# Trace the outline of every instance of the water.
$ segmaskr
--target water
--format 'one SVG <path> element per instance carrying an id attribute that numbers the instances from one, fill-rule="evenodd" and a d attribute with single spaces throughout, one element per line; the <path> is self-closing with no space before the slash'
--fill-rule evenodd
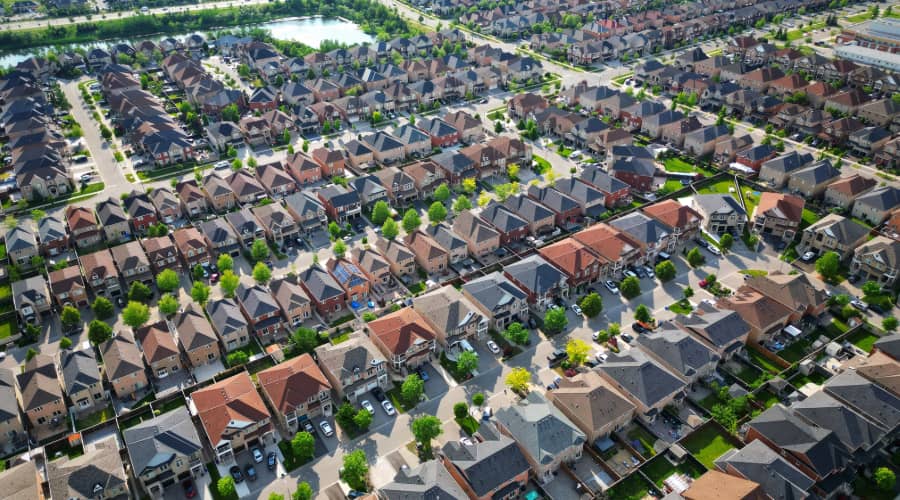
<path id="1" fill-rule="evenodd" d="M 348 45 L 360 44 L 374 41 L 373 37 L 367 34 L 356 24 L 343 19 L 335 18 L 310 17 L 308 18 L 292 18 L 269 22 L 251 26 L 236 26 L 228 29 L 251 28 L 260 28 L 268 30 L 275 39 L 301 42 L 312 47 L 318 47 L 323 40 L 335 40 Z M 99 46 L 104 47 L 124 42 L 135 42 L 146 39 L 157 41 L 170 37 L 183 38 L 197 32 L 187 32 L 178 34 L 170 34 L 124 39 L 108 40 L 89 43 L 62 45 L 53 49 L 59 52 L 65 52 L 80 47 L 86 49 Z M 19 52 L 8 52 L 0 55 L 0 67 L 12 67 L 32 56 L 44 52 L 39 48 L 33 48 L 28 50 Z M 205 37 L 205 33 L 199 33 Z"/>

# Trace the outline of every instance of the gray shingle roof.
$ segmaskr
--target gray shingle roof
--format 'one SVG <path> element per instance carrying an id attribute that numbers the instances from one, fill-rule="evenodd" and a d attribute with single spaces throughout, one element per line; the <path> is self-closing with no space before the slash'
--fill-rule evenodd
<path id="1" fill-rule="evenodd" d="M 525 448 L 534 461 L 542 465 L 552 463 L 557 455 L 571 447 L 583 444 L 586 439 L 585 435 L 560 411 L 537 392 L 530 392 L 524 401 L 509 407 L 498 409 L 495 414 L 497 421 L 505 427 L 521 446 Z"/>
<path id="2" fill-rule="evenodd" d="M 664 239 L 669 236 L 669 228 L 655 219 L 653 219 L 639 212 L 634 212 L 623 217 L 613 220 L 610 224 L 614 227 L 621 230 L 642 243 L 651 245 L 660 243 Z"/>
<path id="3" fill-rule="evenodd" d="M 224 337 L 232 333 L 241 331 L 247 328 L 248 323 L 241 311 L 235 300 L 228 298 L 209 302 L 206 307 L 207 312 L 212 323 L 219 335 Z"/>
<path id="4" fill-rule="evenodd" d="M 45 243 L 64 238 L 66 235 L 65 223 L 61 219 L 50 216 L 46 216 L 38 222 L 38 230 L 41 242 Z"/>
<path id="5" fill-rule="evenodd" d="M 527 300 L 527 295 L 500 272 L 496 271 L 483 277 L 468 282 L 463 285 L 464 290 L 487 310 L 494 311 L 504 308 L 514 301 L 523 301 Z"/>
<path id="6" fill-rule="evenodd" d="M 520 194 L 509 198 L 503 204 L 512 210 L 518 215 L 530 223 L 549 218 L 554 217 L 554 213 L 546 207 L 524 194 Z"/>
<path id="7" fill-rule="evenodd" d="M 785 499 L 801 499 L 809 496 L 807 492 L 814 486 L 815 482 L 759 440 L 755 440 L 740 450 L 732 450 L 716 460 L 716 465 L 733 467 L 744 477 L 761 485 L 764 491 L 772 498 Z"/>
<path id="8" fill-rule="evenodd" d="M 317 265 L 314 265 L 309 268 L 301 272 L 299 278 L 305 289 L 310 293 L 311 297 L 321 302 L 344 294 L 343 290 L 334 278 L 326 271 Z"/>
<path id="9" fill-rule="evenodd" d="M 492 201 L 481 211 L 481 218 L 488 222 L 500 231 L 508 233 L 528 226 L 528 222 L 506 207 L 496 202 Z"/>
<path id="10" fill-rule="evenodd" d="M 480 432 L 487 440 L 467 446 L 453 440 L 443 446 L 442 452 L 461 472 L 478 497 L 483 496 L 502 485 L 517 475 L 529 469 L 529 463 L 514 440 L 489 429 L 485 424 Z"/>
<path id="11" fill-rule="evenodd" d="M 170 464 L 177 457 L 185 458 L 202 450 L 202 444 L 186 407 L 180 407 L 174 410 L 164 413 L 150 420 L 145 421 L 123 431 L 123 436 L 133 469 L 137 475 L 141 475 L 145 470 L 153 470 L 163 464 Z"/>
<path id="12" fill-rule="evenodd" d="M 534 255 L 507 266 L 503 269 L 511 277 L 531 291 L 541 296 L 548 291 L 559 286 L 566 281 L 566 275 L 539 255 Z"/>
<path id="13" fill-rule="evenodd" d="M 263 315 L 274 313 L 281 311 L 273 296 L 266 289 L 259 285 L 247 286 L 241 283 L 236 292 L 236 296 L 251 318 L 257 318 Z"/>
<path id="14" fill-rule="evenodd" d="M 694 377 L 699 370 L 711 363 L 715 363 L 720 357 L 705 345 L 686 332 L 667 322 L 661 325 L 657 331 L 637 336 L 637 342 L 663 360 L 669 367 L 685 377 Z"/>
<path id="15" fill-rule="evenodd" d="M 8 231 L 5 237 L 5 241 L 7 252 L 11 252 L 32 249 L 37 249 L 37 240 L 32 230 L 25 226 L 16 226 Z"/>
<path id="16" fill-rule="evenodd" d="M 693 196 L 695 201 L 707 214 L 714 214 L 727 215 L 732 213 L 746 217 L 746 212 L 737 200 L 729 194 L 702 194 Z"/>
<path id="17" fill-rule="evenodd" d="M 19 416 L 19 411 L 15 389 L 15 377 L 12 371 L 4 368 L 0 368 L 0 421 L 5 421 Z"/>
<path id="18" fill-rule="evenodd" d="M 596 166 L 594 167 L 585 167 L 579 176 L 580 179 L 590 185 L 604 193 L 614 193 L 624 189 L 629 188 L 627 184 L 620 180 L 611 176 Z"/>
<path id="19" fill-rule="evenodd" d="M 818 391 L 802 401 L 793 405 L 794 412 L 817 426 L 833 431 L 841 442 L 852 452 L 860 448 L 867 449 L 878 442 L 885 435 L 885 430 L 879 427 L 828 394 L 824 391 Z"/>
<path id="20" fill-rule="evenodd" d="M 468 497 L 440 460 L 431 460 L 410 469 L 402 469 L 397 473 L 392 482 L 379 488 L 380 494 L 388 500 L 416 500 L 463 499 Z"/>
<path id="21" fill-rule="evenodd" d="M 688 317 L 679 315 L 675 321 L 690 329 L 698 332 L 718 348 L 727 349 L 743 336 L 749 333 L 750 327 L 736 311 L 715 309 L 710 307 L 709 310 L 705 310 L 702 315 L 698 314 L 692 314 Z"/>
<path id="22" fill-rule="evenodd" d="M 770 168 L 776 171 L 784 173 L 788 173 L 799 169 L 813 161 L 813 156 L 808 153 L 804 153 L 800 154 L 795 151 L 791 151 L 791 152 L 774 158 L 765 162 L 762 166 L 766 168 Z"/>
<path id="23" fill-rule="evenodd" d="M 825 386 L 825 390 L 830 394 L 856 410 L 866 417 L 889 431 L 896 429 L 900 423 L 900 399 L 894 395 L 853 371 L 846 371 L 841 374 L 830 379 Z"/>
<path id="24" fill-rule="evenodd" d="M 897 333 L 882 337 L 875 342 L 874 347 L 889 355 L 895 359 L 900 360 L 900 333 Z"/>
<path id="25" fill-rule="evenodd" d="M 803 182 L 810 185 L 817 185 L 831 179 L 837 179 L 840 175 L 840 171 L 832 166 L 830 160 L 826 159 L 796 171 L 791 174 L 791 179 Z"/>
<path id="26" fill-rule="evenodd" d="M 91 386 L 100 382 L 101 378 L 99 368 L 94 353 L 93 349 L 86 349 L 77 351 L 67 350 L 60 352 L 60 370 L 62 375 L 64 388 L 66 392 L 70 396 L 81 391 L 90 389 Z"/>
<path id="27" fill-rule="evenodd" d="M 815 232 L 822 231 L 838 240 L 842 242 L 855 242 L 866 236 L 869 232 L 868 228 L 850 219 L 837 214 L 830 214 L 808 227 L 805 231 Z"/>
<path id="28" fill-rule="evenodd" d="M 427 234 L 433 238 L 446 252 L 453 252 L 467 247 L 466 241 L 456 235 L 446 223 L 441 223 L 441 224 L 430 226 L 426 229 Z"/>
<path id="29" fill-rule="evenodd" d="M 900 206 L 900 190 L 891 186 L 875 190 L 862 195 L 857 198 L 855 203 L 864 205 L 880 211 L 885 211 Z"/>
<path id="30" fill-rule="evenodd" d="M 476 242 L 482 242 L 491 238 L 495 238 L 499 237 L 499 233 L 488 224 L 467 210 L 458 215 L 453 222 L 453 228 L 456 233 L 463 237 Z"/>
<path id="31" fill-rule="evenodd" d="M 596 368 L 613 379 L 621 388 L 643 403 L 647 407 L 651 407 L 677 391 L 684 389 L 685 385 L 682 381 L 665 369 L 657 362 L 648 357 L 639 347 L 634 347 L 629 350 L 618 354 L 612 354 L 605 363 Z"/>

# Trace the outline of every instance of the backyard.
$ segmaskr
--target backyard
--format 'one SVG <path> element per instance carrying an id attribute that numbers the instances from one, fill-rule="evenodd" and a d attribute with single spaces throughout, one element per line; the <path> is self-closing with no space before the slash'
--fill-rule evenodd
<path id="1" fill-rule="evenodd" d="M 677 473 L 684 474 L 692 478 L 700 477 L 706 470 L 704 466 L 689 457 L 685 457 L 681 464 L 676 465 L 670 462 L 666 456 L 659 456 L 644 465 L 641 469 L 648 478 L 654 482 L 657 487 L 662 487 L 664 481 L 672 475 Z"/>
<path id="2" fill-rule="evenodd" d="M 701 189 L 699 191 L 700 194 L 730 194 L 734 195 L 731 190 L 734 190 L 735 186 L 733 179 L 723 179 L 725 180 L 720 180 Z"/>
<path id="3" fill-rule="evenodd" d="M 767 389 L 763 389 L 755 394 L 755 401 L 762 405 L 767 409 L 776 404 L 779 400 L 778 396 Z"/>
<path id="4" fill-rule="evenodd" d="M 654 445 L 657 440 L 657 438 L 640 425 L 635 425 L 626 433 L 630 444 L 646 458 L 652 457 L 657 454 L 654 449 Z"/>
<path id="5" fill-rule="evenodd" d="M 711 425 L 707 425 L 686 437 L 681 443 L 686 450 L 687 450 L 705 466 L 710 469 L 714 469 L 714 461 L 734 447 L 723 432 L 715 426 Z"/>
<path id="6" fill-rule="evenodd" d="M 606 491 L 607 497 L 622 500 L 640 500 L 647 496 L 650 490 L 651 484 L 636 473 L 629 476 Z"/>
<path id="7" fill-rule="evenodd" d="M 816 385 L 822 385 L 826 380 L 827 382 L 828 377 L 816 371 L 812 371 L 809 375 L 798 374 L 798 375 L 791 379 L 791 383 L 794 387 L 799 389 L 809 383 L 812 383 Z"/>
<path id="8" fill-rule="evenodd" d="M 739 365 L 740 369 L 736 371 L 732 370 L 729 370 L 730 373 L 750 387 L 754 387 L 760 385 L 768 379 L 769 375 L 764 373 L 759 369 L 744 362 L 739 362 L 735 360 Z"/>
<path id="9" fill-rule="evenodd" d="M 782 369 L 754 348 L 751 347 L 747 349 L 748 358 L 757 366 L 774 375 L 781 373 Z"/>
<path id="10" fill-rule="evenodd" d="M 865 328 L 861 328 L 853 333 L 846 339 L 867 353 L 872 351 L 874 344 L 880 337 Z"/>
<path id="11" fill-rule="evenodd" d="M 793 363 L 801 360 L 808 354 L 817 336 L 811 334 L 803 338 L 795 341 L 777 353 L 779 357 L 790 363 Z"/>
<path id="12" fill-rule="evenodd" d="M 710 169 L 694 165 L 680 158 L 674 157 L 665 159 L 663 162 L 666 172 L 679 173 L 700 173 L 708 177 L 716 174 L 716 172 Z"/>
<path id="13" fill-rule="evenodd" d="M 115 418 L 115 412 L 111 404 L 101 410 L 96 412 L 76 421 L 76 428 L 79 430 L 84 430 L 111 419 Z"/>

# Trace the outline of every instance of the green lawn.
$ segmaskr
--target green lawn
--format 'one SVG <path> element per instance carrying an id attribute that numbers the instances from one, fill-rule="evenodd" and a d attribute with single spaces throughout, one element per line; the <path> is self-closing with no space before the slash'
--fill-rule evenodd
<path id="1" fill-rule="evenodd" d="M 676 302 L 669 306 L 668 310 L 678 314 L 686 315 L 690 314 L 693 308 L 690 304 L 690 302 L 685 299 Z"/>
<path id="2" fill-rule="evenodd" d="M 609 498 L 620 500 L 641 500 L 649 494 L 651 484 L 644 479 L 640 475 L 635 473 L 629 476 L 605 492 Z"/>
<path id="3" fill-rule="evenodd" d="M 809 375 L 798 375 L 794 377 L 791 381 L 792 385 L 796 388 L 802 387 L 809 383 L 812 383 L 816 385 L 821 385 L 828 380 L 828 377 L 818 372 L 813 372 Z"/>
<path id="4" fill-rule="evenodd" d="M 638 441 L 645 450 L 644 457 L 647 458 L 653 457 L 656 453 L 653 446 L 658 439 L 642 427 L 638 425 L 634 425 L 627 435 L 629 442 Z"/>
<path id="5" fill-rule="evenodd" d="M 395 384 L 395 387 L 387 391 L 386 395 L 392 404 L 399 413 L 404 413 L 414 408 L 407 405 L 402 397 L 400 388 L 400 384 Z"/>
<path id="6" fill-rule="evenodd" d="M 474 435 L 480 427 L 480 422 L 470 415 L 468 415 L 462 419 L 455 419 L 456 422 L 464 432 L 470 436 Z"/>
<path id="7" fill-rule="evenodd" d="M 746 270 L 741 270 L 737 271 L 741 274 L 744 274 L 749 276 L 758 277 L 767 276 L 767 271 L 763 270 L 755 269 L 744 269 Z"/>
<path id="8" fill-rule="evenodd" d="M 771 392 L 767 389 L 764 389 L 755 394 L 755 398 L 758 403 L 762 404 L 765 408 L 769 408 L 778 402 L 779 398 L 775 394 Z"/>
<path id="9" fill-rule="evenodd" d="M 751 217 L 759 201 L 760 195 L 755 193 L 759 193 L 751 188 L 743 188 L 743 195 L 747 216 Z"/>
<path id="10" fill-rule="evenodd" d="M 6 245 L 4 244 L 0 244 L 0 260 L 5 260 L 7 257 Z"/>
<path id="11" fill-rule="evenodd" d="M 175 398 L 170 400 L 163 404 L 159 405 L 153 405 L 154 410 L 159 410 L 160 414 L 164 414 L 177 408 L 184 407 L 186 403 L 183 398 Z"/>
<path id="12" fill-rule="evenodd" d="M 816 222 L 819 218 L 815 213 L 805 207 L 802 212 L 802 218 L 800 228 L 802 230 Z"/>
<path id="13" fill-rule="evenodd" d="M 0 301 L 11 300 L 11 286 L 9 283 L 5 283 L 0 286 Z"/>
<path id="14" fill-rule="evenodd" d="M 418 282 L 408 286 L 408 288 L 409 292 L 413 295 L 417 295 L 425 291 L 426 287 L 426 285 L 422 282 Z"/>
<path id="15" fill-rule="evenodd" d="M 867 11 L 843 19 L 849 23 L 859 23 L 871 19 L 872 15 L 871 12 L 867 10 Z"/>
<path id="16" fill-rule="evenodd" d="M 539 175 L 547 172 L 551 170 L 551 166 L 549 162 L 545 159 L 537 155 L 532 155 L 533 165 L 533 170 Z"/>
<path id="17" fill-rule="evenodd" d="M 333 345 L 337 345 L 348 340 L 349 338 L 350 332 L 347 332 L 340 335 L 331 338 L 330 340 Z"/>
<path id="18" fill-rule="evenodd" d="M 762 383 L 769 378 L 770 375 L 762 372 L 762 371 L 755 367 L 742 362 L 740 364 L 741 370 L 736 373 L 733 373 L 733 375 L 748 385 L 752 387 Z"/>
<path id="19" fill-rule="evenodd" d="M 12 334 L 12 332 L 15 328 L 16 321 L 14 316 L 7 319 L 7 320 L 0 322 L 0 339 L 7 338 Z"/>
<path id="20" fill-rule="evenodd" d="M 794 342 L 781 351 L 777 353 L 779 357 L 790 363 L 794 363 L 803 359 L 809 351 L 816 336 L 810 335 L 805 338 L 801 339 Z"/>
<path id="21" fill-rule="evenodd" d="M 658 193 L 662 195 L 673 193 L 685 188 L 686 186 L 682 185 L 681 180 L 670 179 L 666 181 L 661 189 Z"/>
<path id="22" fill-rule="evenodd" d="M 718 428 L 711 425 L 709 425 L 693 433 L 683 440 L 681 444 L 696 458 L 705 466 L 711 470 L 714 466 L 714 461 L 734 447 L 726 438 Z"/>
<path id="23" fill-rule="evenodd" d="M 695 172 L 696 168 L 691 164 L 679 158 L 672 157 L 674 158 L 668 158 L 663 162 L 666 172 L 684 173 L 688 173 Z"/>
<path id="24" fill-rule="evenodd" d="M 111 404 L 103 409 L 76 421 L 76 428 L 79 430 L 83 430 L 94 426 L 102 422 L 115 418 L 115 412 Z"/>
<path id="25" fill-rule="evenodd" d="M 875 343 L 880 337 L 865 329 L 860 329 L 853 333 L 848 338 L 848 340 L 855 345 L 866 352 L 871 352 Z"/>
<path id="26" fill-rule="evenodd" d="M 778 374 L 783 370 L 778 366 L 753 348 L 749 348 L 751 349 L 747 349 L 748 357 L 759 367 L 773 374 Z"/>
<path id="27" fill-rule="evenodd" d="M 660 456 L 644 465 L 641 470 L 651 480 L 655 483 L 657 487 L 662 487 L 664 480 L 676 473 L 681 473 L 693 478 L 700 477 L 706 470 L 703 465 L 694 462 L 687 458 L 680 464 L 676 466 L 671 463 L 665 456 Z"/>

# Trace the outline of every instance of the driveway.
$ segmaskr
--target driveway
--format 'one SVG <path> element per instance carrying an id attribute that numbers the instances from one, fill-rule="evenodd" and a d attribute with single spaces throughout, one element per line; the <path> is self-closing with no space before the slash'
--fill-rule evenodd
<path id="1" fill-rule="evenodd" d="M 424 393 L 427 398 L 431 399 L 442 396 L 444 394 L 449 390 L 450 384 L 445 379 L 435 366 L 430 363 L 422 365 L 422 369 L 428 377 L 428 380 L 424 382 Z M 439 360 L 434 360 L 433 363 L 439 363 Z M 371 399 L 374 405 L 377 402 L 373 399 Z"/>
<path id="2" fill-rule="evenodd" d="M 194 485 L 197 492 L 196 500 L 213 500 L 211 489 L 216 485 L 212 485 L 210 477 L 205 467 L 201 469 L 201 476 L 193 478 Z M 166 500 L 184 500 L 185 496 L 182 485 L 182 481 L 177 481 L 165 489 L 163 497 Z"/>
<path id="3" fill-rule="evenodd" d="M 569 468 L 579 479 L 595 492 L 605 491 L 614 481 L 604 468 L 599 464 L 589 455 L 585 454 Z"/>
<path id="4" fill-rule="evenodd" d="M 254 462 L 252 454 L 250 450 L 243 450 L 235 456 L 235 460 L 224 463 L 217 464 L 221 478 L 230 474 L 229 470 L 232 466 L 236 465 L 240 467 L 243 478 L 241 483 L 236 484 L 238 494 L 241 498 L 249 496 L 254 493 L 265 487 L 271 482 L 284 474 L 283 462 L 283 458 L 277 445 L 271 444 L 261 449 L 263 456 L 263 461 L 259 463 Z M 274 470 L 268 469 L 267 465 L 266 458 L 270 452 L 275 452 L 278 458 L 276 466 Z M 246 472 L 248 466 L 252 466 L 257 475 L 257 480 L 250 480 Z"/>
<path id="5" fill-rule="evenodd" d="M 211 379 L 225 370 L 224 365 L 220 359 L 218 359 L 212 362 L 193 369 L 192 373 L 197 382 L 205 381 Z"/>

